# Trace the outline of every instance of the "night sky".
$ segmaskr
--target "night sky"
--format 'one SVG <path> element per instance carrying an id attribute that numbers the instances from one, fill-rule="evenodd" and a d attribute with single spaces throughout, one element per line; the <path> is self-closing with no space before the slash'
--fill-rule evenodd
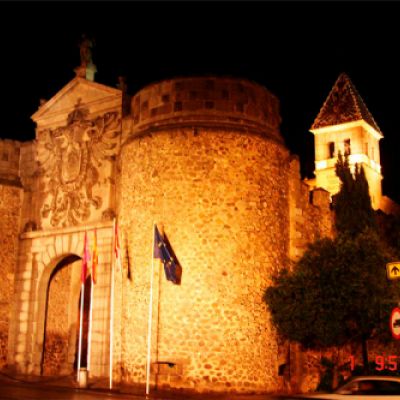
<path id="1" fill-rule="evenodd" d="M 126 75 L 130 95 L 154 81 L 187 75 L 226 75 L 250 79 L 265 86 L 280 98 L 282 119 L 281 132 L 289 149 L 300 156 L 303 176 L 311 177 L 314 167 L 313 136 L 309 130 L 332 86 L 341 72 L 347 72 L 386 138 L 381 141 L 381 157 L 384 193 L 400 203 L 400 171 L 397 165 L 400 123 L 400 3 L 392 2 L 276 2 L 148 2 L 30 2 L 0 3 L 1 71 L 1 118 L 0 137 L 22 140 L 34 139 L 34 124 L 29 118 L 38 108 L 40 98 L 50 99 L 75 76 L 73 69 L 80 64 L 78 43 L 83 32 L 94 36 L 96 43 L 92 56 L 97 67 L 96 82 L 115 86 L 119 75 Z"/>

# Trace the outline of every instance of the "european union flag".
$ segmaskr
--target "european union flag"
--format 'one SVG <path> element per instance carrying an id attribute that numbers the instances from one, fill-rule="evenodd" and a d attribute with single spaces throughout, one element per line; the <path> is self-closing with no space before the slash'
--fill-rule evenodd
<path id="1" fill-rule="evenodd" d="M 166 237 L 164 239 L 161 235 L 156 225 L 155 227 L 154 235 L 154 258 L 159 258 L 164 265 L 164 269 L 166 276 L 167 280 L 171 281 L 176 284 L 180 284 L 181 272 L 181 268 L 178 262 Z"/>

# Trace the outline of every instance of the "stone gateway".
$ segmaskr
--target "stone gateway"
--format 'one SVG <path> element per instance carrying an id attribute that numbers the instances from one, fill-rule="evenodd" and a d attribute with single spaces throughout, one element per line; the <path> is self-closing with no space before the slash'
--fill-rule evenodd
<path id="1" fill-rule="evenodd" d="M 90 276 L 86 282 L 84 313 L 84 365 L 89 368 L 89 378 L 109 378 L 111 342 L 113 355 L 111 367 L 114 381 L 145 386 L 153 223 L 166 233 L 182 268 L 181 283 L 176 285 L 166 279 L 161 263 L 156 261 L 154 274 L 150 382 L 152 386 L 188 389 L 196 391 L 270 392 L 284 389 L 282 363 L 286 361 L 287 346 L 279 340 L 262 296 L 276 272 L 291 265 L 302 253 L 307 243 L 319 237 L 333 235 L 329 192 L 320 188 L 311 189 L 300 177 L 298 158 L 290 154 L 280 134 L 279 101 L 271 92 L 256 83 L 241 79 L 214 77 L 177 78 L 146 86 L 131 98 L 125 113 L 121 110 L 127 94 L 78 75 L 32 115 L 36 128 L 36 140 L 24 143 L 7 140 L 0 141 L 0 264 L 2 281 L 0 320 L 0 361 L 2 366 L 23 373 L 54 376 L 76 373 L 80 314 L 80 276 L 85 231 L 91 247 L 96 228 L 98 257 L 97 280 L 91 297 Z M 114 237 L 113 220 L 118 222 L 123 266 L 112 274 Z M 110 343 L 110 308 L 113 303 L 113 339 Z M 88 335 L 89 308 L 93 327 Z M 111 300 L 111 278 L 115 295 Z"/>

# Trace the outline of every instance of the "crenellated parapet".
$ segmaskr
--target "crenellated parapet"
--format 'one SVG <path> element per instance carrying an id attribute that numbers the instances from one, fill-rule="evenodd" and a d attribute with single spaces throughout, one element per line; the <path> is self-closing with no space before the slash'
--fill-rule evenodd
<path id="1" fill-rule="evenodd" d="M 264 135 L 282 143 L 283 141 L 279 131 L 281 120 L 279 112 L 279 99 L 265 88 L 251 81 L 232 78 L 216 77 L 186 77 L 158 82 L 145 87 L 132 98 L 130 118 L 124 121 L 124 130 L 130 137 L 134 131 L 136 135 L 149 129 L 153 131 L 162 128 L 166 125 L 189 126 L 219 126 L 226 129 L 241 127 L 250 132 L 257 132 L 262 131 Z"/>

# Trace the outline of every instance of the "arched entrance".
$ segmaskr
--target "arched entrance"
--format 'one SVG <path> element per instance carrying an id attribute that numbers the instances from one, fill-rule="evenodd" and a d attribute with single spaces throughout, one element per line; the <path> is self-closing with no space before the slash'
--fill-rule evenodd
<path id="1" fill-rule="evenodd" d="M 92 377 L 106 377 L 109 373 L 110 286 L 114 224 L 110 220 L 89 226 L 51 231 L 25 232 L 21 236 L 15 285 L 16 289 L 13 304 L 13 311 L 9 331 L 8 365 L 20 373 L 38 375 L 45 373 L 53 375 L 73 374 L 76 355 L 76 344 L 79 332 L 79 299 L 81 287 L 81 268 L 82 262 L 80 258 L 84 244 L 85 231 L 89 233 L 89 241 L 93 240 L 93 230 L 97 229 L 99 260 L 98 267 L 97 284 L 93 292 L 92 322 L 93 324 L 91 346 L 90 372 Z"/>
<path id="2" fill-rule="evenodd" d="M 73 372 L 76 349 L 75 345 L 78 334 L 79 327 L 77 321 L 79 311 L 76 306 L 79 299 L 80 291 L 80 277 L 81 261 L 79 256 L 73 254 L 65 257 L 58 263 L 52 272 L 48 281 L 46 297 L 44 335 L 41 368 L 41 374 L 55 376 L 69 374 Z"/>

